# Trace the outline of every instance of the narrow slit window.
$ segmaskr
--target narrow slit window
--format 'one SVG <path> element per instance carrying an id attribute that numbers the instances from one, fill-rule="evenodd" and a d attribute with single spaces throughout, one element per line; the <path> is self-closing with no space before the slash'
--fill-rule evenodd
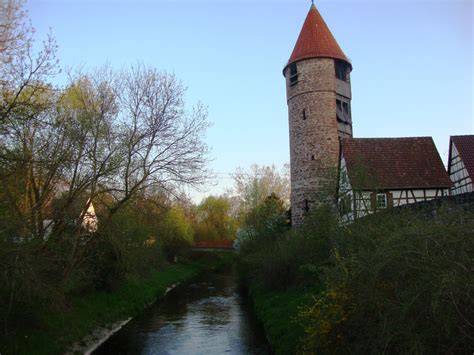
<path id="1" fill-rule="evenodd" d="M 302 119 L 305 120 L 307 119 L 306 112 L 306 111 L 304 108 L 302 111 Z"/>

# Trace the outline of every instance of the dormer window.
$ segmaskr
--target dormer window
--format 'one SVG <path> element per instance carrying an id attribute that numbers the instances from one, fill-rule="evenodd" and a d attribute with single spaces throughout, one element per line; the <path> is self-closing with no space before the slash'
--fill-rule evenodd
<path id="1" fill-rule="evenodd" d="M 290 86 L 293 86 L 297 84 L 298 82 L 298 76 L 297 67 L 296 63 L 294 63 L 289 66 L 290 72 Z"/>

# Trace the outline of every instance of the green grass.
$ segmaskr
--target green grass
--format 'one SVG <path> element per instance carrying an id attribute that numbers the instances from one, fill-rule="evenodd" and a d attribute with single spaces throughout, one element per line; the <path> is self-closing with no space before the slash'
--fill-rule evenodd
<path id="1" fill-rule="evenodd" d="M 276 354 L 290 354 L 295 353 L 299 345 L 304 332 L 302 325 L 296 319 L 300 307 L 305 304 L 311 301 L 314 293 L 300 288 L 294 288 L 286 290 L 260 291 L 253 290 L 251 293 L 257 317 L 263 324 L 265 332 L 272 348 Z"/>
<path id="2" fill-rule="evenodd" d="M 214 253 L 214 255 L 168 266 L 162 270 L 156 271 L 143 279 L 134 279 L 122 281 L 113 292 L 97 292 L 75 297 L 69 300 L 69 307 L 60 311 L 53 311 L 54 307 L 44 309 L 37 309 L 35 315 L 39 325 L 33 329 L 27 330 L 16 336 L 6 339 L 0 339 L 0 354 L 60 354 L 73 343 L 80 340 L 96 328 L 135 316 L 141 312 L 146 306 L 163 297 L 167 288 L 176 283 L 185 281 L 204 271 L 219 268 L 233 261 L 233 255 Z"/>

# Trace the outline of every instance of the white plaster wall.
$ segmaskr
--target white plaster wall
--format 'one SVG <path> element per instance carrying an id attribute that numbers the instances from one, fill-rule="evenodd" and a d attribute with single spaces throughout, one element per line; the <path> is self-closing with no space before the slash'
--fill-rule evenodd
<path id="1" fill-rule="evenodd" d="M 450 163 L 450 170 L 454 173 L 450 174 L 450 178 L 454 185 L 450 192 L 454 195 L 465 193 L 473 191 L 473 185 L 472 180 L 467 171 L 464 164 L 459 155 L 454 143 L 451 146 L 451 155 L 452 159 Z"/>
<path id="2" fill-rule="evenodd" d="M 351 201 L 352 206 L 352 210 L 351 212 L 341 216 L 342 223 L 346 223 L 354 220 L 354 203 L 353 205 L 354 198 L 354 194 L 347 171 L 347 167 L 346 162 L 342 154 L 341 156 L 341 160 L 339 174 L 339 178 L 338 176 L 339 181 L 338 202 L 338 206 L 340 206 L 341 201 L 349 196 Z"/>

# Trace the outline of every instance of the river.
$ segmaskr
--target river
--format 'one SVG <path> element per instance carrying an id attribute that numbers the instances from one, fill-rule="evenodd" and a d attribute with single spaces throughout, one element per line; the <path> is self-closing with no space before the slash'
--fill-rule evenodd
<path id="1" fill-rule="evenodd" d="M 239 291 L 238 278 L 235 272 L 230 270 L 224 270 L 219 272 L 207 273 L 192 281 L 177 287 L 169 292 L 164 300 L 157 302 L 127 324 L 104 343 L 92 354 L 237 354 L 267 354 L 271 353 L 262 328 L 256 320 L 246 296 Z"/>

